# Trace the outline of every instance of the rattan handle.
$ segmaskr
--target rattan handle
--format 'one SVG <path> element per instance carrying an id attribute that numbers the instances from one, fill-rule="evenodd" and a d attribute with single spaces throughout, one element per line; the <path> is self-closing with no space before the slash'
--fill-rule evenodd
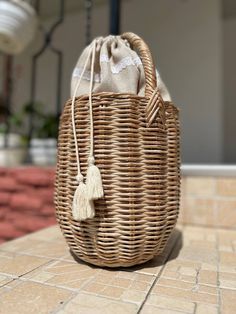
<path id="1" fill-rule="evenodd" d="M 148 46 L 139 36 L 135 34 L 130 32 L 127 32 L 123 34 L 122 33 L 121 38 L 126 39 L 130 44 L 132 49 L 136 50 L 141 59 L 144 68 L 146 84 L 145 89 L 145 95 L 150 98 L 157 86 L 155 68 L 152 56 Z"/>

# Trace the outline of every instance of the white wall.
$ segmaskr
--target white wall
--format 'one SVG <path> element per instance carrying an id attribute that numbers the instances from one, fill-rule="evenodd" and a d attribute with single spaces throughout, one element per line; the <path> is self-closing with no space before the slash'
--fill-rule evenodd
<path id="1" fill-rule="evenodd" d="M 146 0 L 129 0 L 124 2 L 122 10 L 122 31 L 133 31 L 143 36 L 150 46 L 157 64 L 176 104 L 181 108 L 183 161 L 199 163 L 204 162 L 214 163 L 222 161 L 222 98 L 221 28 L 222 30 L 220 0 Z M 65 54 L 63 88 L 63 102 L 69 95 L 69 88 L 70 74 L 84 44 L 84 17 L 82 13 L 68 15 L 60 30 L 58 29 L 55 40 L 55 46 L 62 48 Z M 41 78 L 37 98 L 45 103 L 47 107 L 52 107 L 54 100 L 53 94 L 55 83 L 53 60 L 52 55 L 43 58 L 40 64 L 41 72 Z M 15 106 L 27 100 L 30 90 L 25 88 L 30 80 L 30 57 L 35 46 L 40 44 L 38 40 L 21 56 L 17 58 L 17 63 L 22 65 L 22 76 L 16 83 Z M 100 6 L 93 11 L 93 36 L 106 34 L 108 30 L 108 6 Z"/>
<path id="2" fill-rule="evenodd" d="M 232 18 L 224 20 L 224 37 L 223 35 L 224 41 L 224 59 L 224 100 L 223 104 L 224 112 L 224 158 L 225 162 L 230 163 L 236 163 L 236 139 L 235 141 L 236 133 L 236 70 L 236 43 L 235 39 L 236 29 L 236 18 Z"/>
<path id="3" fill-rule="evenodd" d="M 141 1 L 135 1 L 135 11 L 133 7 L 134 1 L 130 1 L 123 13 L 123 27 L 136 32 L 143 36 L 149 43 L 159 67 L 176 104 L 181 107 L 182 131 L 182 140 L 183 162 L 221 162 L 222 158 L 222 92 L 221 37 L 221 13 L 220 0 L 200 0 L 196 1 L 190 0 L 183 1 L 177 0 Z M 130 21 L 131 11 L 133 16 Z"/>

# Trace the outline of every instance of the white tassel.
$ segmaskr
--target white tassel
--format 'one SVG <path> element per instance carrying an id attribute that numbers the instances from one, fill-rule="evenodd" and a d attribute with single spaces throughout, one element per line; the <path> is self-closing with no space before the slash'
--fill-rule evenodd
<path id="1" fill-rule="evenodd" d="M 103 190 L 101 174 L 99 168 L 95 165 L 94 164 L 94 157 L 89 157 L 89 165 L 87 171 L 86 181 L 87 191 L 88 198 L 91 200 L 95 200 L 103 197 L 104 196 L 104 192 Z"/>
<path id="2" fill-rule="evenodd" d="M 78 182 L 79 180 L 79 184 L 76 190 L 73 198 L 72 209 L 73 218 L 76 220 L 80 221 L 85 220 L 89 218 L 93 218 L 95 215 L 94 205 L 92 201 L 88 198 L 87 189 L 86 185 L 85 185 L 81 179 L 80 175 Z"/>

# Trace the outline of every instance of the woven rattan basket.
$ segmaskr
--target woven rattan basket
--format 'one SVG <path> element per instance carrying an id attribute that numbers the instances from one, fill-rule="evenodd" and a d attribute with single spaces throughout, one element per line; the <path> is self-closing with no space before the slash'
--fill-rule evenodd
<path id="1" fill-rule="evenodd" d="M 131 33 L 126 33 L 121 36 L 129 42 L 132 48 L 138 52 L 144 66 L 146 83 L 145 97 L 141 97 L 134 94 L 104 92 L 93 94 L 94 144 L 94 152 L 97 164 L 101 172 L 104 191 L 104 197 L 95 201 L 95 208 L 96 214 L 94 218 L 81 221 L 74 220 L 72 214 L 72 201 L 76 186 L 75 178 L 76 174 L 75 146 L 71 123 L 71 99 L 66 104 L 60 122 L 58 146 L 58 156 L 55 186 L 55 196 L 56 214 L 59 225 L 71 250 L 78 258 L 95 265 L 112 267 L 127 266 L 144 263 L 162 252 L 178 217 L 180 190 L 179 120 L 177 108 L 170 102 L 164 102 L 157 90 L 155 68 L 149 49 L 142 39 Z M 75 120 L 80 156 L 81 172 L 85 175 L 89 150 L 89 123 L 88 94 L 76 98 L 75 109 Z"/>

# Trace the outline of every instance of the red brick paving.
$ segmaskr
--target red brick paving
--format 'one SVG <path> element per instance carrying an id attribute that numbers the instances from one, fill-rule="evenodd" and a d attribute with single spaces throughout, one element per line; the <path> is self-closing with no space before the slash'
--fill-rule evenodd
<path id="1" fill-rule="evenodd" d="M 54 187 L 53 189 L 54 175 L 54 168 L 43 168 L 29 166 L 31 167 L 7 168 L 0 168 L 0 243 L 10 240 L 45 227 L 55 224 L 56 222 L 54 211 L 53 199 Z"/>

